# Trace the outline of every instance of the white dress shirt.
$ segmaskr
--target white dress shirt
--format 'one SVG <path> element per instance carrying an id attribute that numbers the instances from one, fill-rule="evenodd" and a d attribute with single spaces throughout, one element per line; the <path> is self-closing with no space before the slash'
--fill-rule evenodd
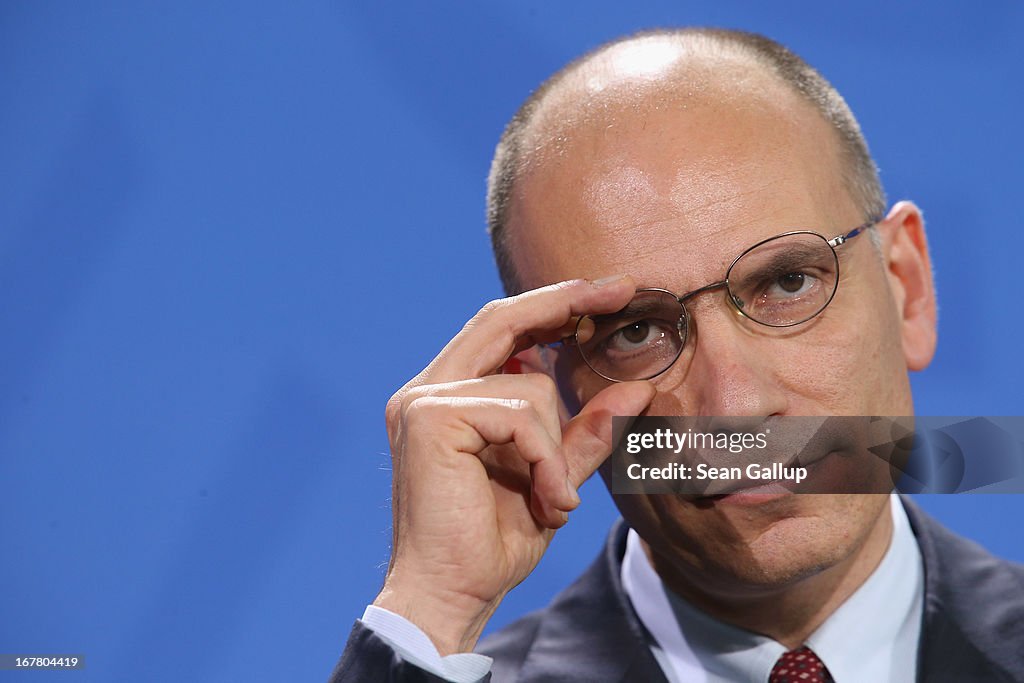
<path id="1" fill-rule="evenodd" d="M 923 607 L 923 567 L 919 550 L 900 500 L 893 494 L 891 506 L 894 530 L 890 545 L 875 572 L 804 643 L 818 655 L 838 683 L 867 680 L 880 683 L 915 681 L 917 650 Z M 623 587 L 651 638 L 649 645 L 670 683 L 766 683 L 772 667 L 787 648 L 772 639 L 715 620 L 665 588 L 642 549 L 638 535 L 630 529 L 621 572 Z M 473 683 L 488 674 L 492 658 L 468 652 L 441 657 L 427 635 L 400 615 L 370 605 L 360 621 L 388 643 L 404 659 L 452 683 Z"/>
<path id="2" fill-rule="evenodd" d="M 385 609 L 368 605 L 361 620 L 363 624 L 390 645 L 401 658 L 451 683 L 473 683 L 484 677 L 489 671 L 493 660 L 487 656 L 474 653 L 458 653 L 442 657 L 428 636 L 418 627 L 399 615 Z"/>

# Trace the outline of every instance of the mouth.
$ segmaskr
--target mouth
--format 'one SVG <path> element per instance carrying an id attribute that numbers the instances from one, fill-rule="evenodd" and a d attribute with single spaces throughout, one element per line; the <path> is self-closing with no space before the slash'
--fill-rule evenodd
<path id="1" fill-rule="evenodd" d="M 703 495 L 692 498 L 691 502 L 698 507 L 703 508 L 714 507 L 720 505 L 755 506 L 773 502 L 796 494 L 780 481 L 768 481 L 733 489 L 727 492 L 708 495 Z"/>

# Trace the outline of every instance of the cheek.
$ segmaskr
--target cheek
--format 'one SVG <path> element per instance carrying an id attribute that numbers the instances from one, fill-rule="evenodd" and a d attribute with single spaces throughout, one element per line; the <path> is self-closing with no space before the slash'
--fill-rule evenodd
<path id="1" fill-rule="evenodd" d="M 805 338 L 795 337 L 794 353 L 788 353 L 787 364 L 792 370 L 787 376 L 788 390 L 816 404 L 819 412 L 838 415 L 908 415 L 909 385 L 900 341 L 899 326 L 893 310 L 882 301 L 882 305 L 873 308 L 865 305 L 849 308 L 835 306 L 825 313 L 832 314 L 821 325 Z"/>
<path id="2" fill-rule="evenodd" d="M 563 347 L 558 353 L 555 363 L 555 376 L 562 400 L 571 415 L 575 415 L 594 396 L 611 383 L 596 375 L 582 359 L 577 349 L 569 347 Z"/>
<path id="3" fill-rule="evenodd" d="M 789 352 L 786 366 L 791 370 L 783 376 L 788 395 L 798 397 L 797 401 L 810 403 L 807 407 L 791 404 L 790 409 L 795 414 L 843 414 L 852 410 L 856 414 L 857 392 L 861 346 L 852 342 L 843 334 L 824 334 L 824 343 L 815 343 L 810 339 L 804 340 L 812 343 L 786 344 Z"/>

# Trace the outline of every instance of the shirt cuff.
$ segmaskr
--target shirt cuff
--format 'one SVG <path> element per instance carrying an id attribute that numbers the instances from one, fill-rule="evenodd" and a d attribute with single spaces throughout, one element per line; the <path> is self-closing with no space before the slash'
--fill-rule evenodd
<path id="1" fill-rule="evenodd" d="M 487 656 L 473 653 L 457 653 L 442 657 L 428 636 L 418 627 L 403 617 L 386 609 L 368 605 L 360 621 L 392 647 L 402 659 L 430 673 L 445 679 L 451 683 L 477 683 L 489 673 L 493 659 Z"/>

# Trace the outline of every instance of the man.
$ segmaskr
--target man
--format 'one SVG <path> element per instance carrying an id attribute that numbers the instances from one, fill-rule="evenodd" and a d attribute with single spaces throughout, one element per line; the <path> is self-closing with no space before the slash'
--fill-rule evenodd
<path id="1" fill-rule="evenodd" d="M 908 371 L 927 367 L 936 345 L 936 308 L 923 222 L 917 206 L 902 201 L 888 210 L 866 145 L 847 105 L 823 78 L 783 47 L 759 36 L 715 29 L 647 33 L 606 45 L 557 73 L 519 110 L 499 144 L 490 180 L 489 219 L 497 260 L 510 298 L 486 305 L 424 370 L 393 397 L 386 411 L 393 458 L 394 544 L 384 588 L 353 632 L 333 680 L 658 681 L 927 681 L 1024 680 L 1024 572 L 949 534 L 907 502 L 887 494 L 802 495 L 743 491 L 721 496 L 615 495 L 624 519 L 591 569 L 544 610 L 511 625 L 471 654 L 486 623 L 506 593 L 528 576 L 579 499 L 575 490 L 598 467 L 607 481 L 613 415 L 781 416 L 796 415 L 912 415 Z M 770 320 L 734 291 L 732 264 L 753 248 L 797 229 L 819 233 L 792 254 L 823 254 L 837 264 L 835 273 L 786 267 L 757 296 L 773 301 Z M 681 305 L 678 337 L 641 317 L 615 314 L 655 287 Z M 596 347 L 578 333 L 573 344 L 557 344 L 610 315 L 625 322 Z M 628 365 L 645 352 L 663 360 L 653 372 Z M 793 312 L 813 295 L 821 297 L 811 311 Z"/>

